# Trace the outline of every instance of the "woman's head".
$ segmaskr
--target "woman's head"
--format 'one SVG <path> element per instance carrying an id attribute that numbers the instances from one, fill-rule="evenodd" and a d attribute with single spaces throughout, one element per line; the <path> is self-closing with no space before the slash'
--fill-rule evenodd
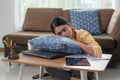
<path id="1" fill-rule="evenodd" d="M 66 21 L 65 19 L 61 17 L 57 17 L 53 19 L 50 25 L 50 28 L 53 33 L 55 33 L 55 27 L 57 27 L 63 25 L 68 25 L 67 19 Z"/>
<path id="2" fill-rule="evenodd" d="M 50 28 L 52 32 L 56 35 L 60 36 L 64 36 L 70 38 L 72 37 L 72 31 L 70 25 L 69 26 L 68 21 L 61 17 L 57 17 L 53 19 L 50 25 Z"/>

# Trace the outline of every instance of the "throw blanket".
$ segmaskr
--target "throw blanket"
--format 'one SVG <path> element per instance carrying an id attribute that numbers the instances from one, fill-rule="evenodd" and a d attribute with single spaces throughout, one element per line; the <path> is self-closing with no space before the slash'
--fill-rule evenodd
<path id="1" fill-rule="evenodd" d="M 101 33 L 99 29 L 98 14 L 98 10 L 86 10 L 72 9 L 74 10 L 70 10 L 70 17 L 72 24 L 73 27 L 77 29 L 82 29 L 86 30 L 92 34 L 100 34 Z"/>

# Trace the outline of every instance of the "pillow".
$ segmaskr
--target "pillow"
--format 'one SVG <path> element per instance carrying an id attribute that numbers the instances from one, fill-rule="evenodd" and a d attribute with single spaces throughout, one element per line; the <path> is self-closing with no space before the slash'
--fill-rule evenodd
<path id="1" fill-rule="evenodd" d="M 96 10 L 70 10 L 70 17 L 73 28 L 74 27 L 77 29 L 82 29 L 86 30 L 92 34 L 100 34 L 101 33 L 99 29 L 98 15 L 98 11 Z"/>
<path id="2" fill-rule="evenodd" d="M 82 51 L 78 44 L 72 40 L 68 38 L 60 36 L 40 36 L 42 37 L 37 37 L 30 40 L 27 42 L 29 43 L 34 47 L 37 49 L 45 51 L 58 52 L 69 54 L 78 54 L 82 53 Z"/>

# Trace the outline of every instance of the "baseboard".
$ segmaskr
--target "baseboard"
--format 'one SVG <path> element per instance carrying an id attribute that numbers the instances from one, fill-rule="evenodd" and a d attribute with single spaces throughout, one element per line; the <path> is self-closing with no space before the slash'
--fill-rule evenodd
<path id="1" fill-rule="evenodd" d="M 4 52 L 4 48 L 0 48 L 0 52 Z"/>

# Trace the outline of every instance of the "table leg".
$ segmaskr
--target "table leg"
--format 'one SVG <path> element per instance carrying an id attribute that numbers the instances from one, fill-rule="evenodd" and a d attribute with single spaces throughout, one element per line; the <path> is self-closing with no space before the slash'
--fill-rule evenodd
<path id="1" fill-rule="evenodd" d="M 43 68 L 45 67 L 41 66 L 40 67 L 39 78 L 40 80 L 43 76 L 43 75 L 44 71 L 43 73 L 44 69 Z"/>
<path id="2" fill-rule="evenodd" d="M 99 72 L 94 72 L 95 74 L 95 80 L 99 80 L 98 73 Z"/>
<path id="3" fill-rule="evenodd" d="M 20 68 L 18 78 L 18 80 L 22 80 L 22 72 L 23 64 L 20 64 Z"/>
<path id="4" fill-rule="evenodd" d="M 79 80 L 88 80 L 87 77 L 87 71 L 85 71 L 81 70 L 80 73 L 81 79 Z"/>
<path id="5" fill-rule="evenodd" d="M 9 69 L 11 73 L 11 62 L 9 62 Z"/>

